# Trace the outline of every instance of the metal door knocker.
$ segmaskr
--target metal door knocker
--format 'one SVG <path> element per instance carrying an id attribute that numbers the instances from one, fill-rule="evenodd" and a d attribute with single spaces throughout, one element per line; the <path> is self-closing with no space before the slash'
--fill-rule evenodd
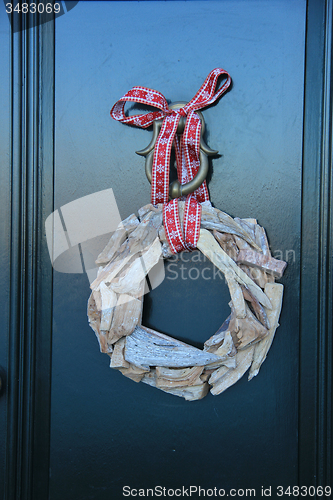
<path id="1" fill-rule="evenodd" d="M 200 151 L 200 167 L 195 177 L 190 181 L 183 185 L 177 179 L 170 184 L 169 193 L 170 199 L 178 198 L 182 196 L 185 196 L 195 191 L 203 183 L 207 176 L 209 167 L 208 156 L 214 156 L 218 154 L 218 151 L 211 149 L 205 142 L 203 138 L 205 130 L 205 125 L 204 118 L 201 112 L 197 111 L 199 117 L 201 122 Z M 160 132 L 163 120 L 155 120 L 153 124 L 153 136 L 151 141 L 147 147 L 135 153 L 146 157 L 145 168 L 146 175 L 150 184 L 152 181 L 152 170 L 155 145 L 157 138 Z M 182 134 L 184 131 L 186 121 L 184 116 L 182 116 L 179 121 L 176 134 Z M 184 107 L 187 103 L 184 101 L 178 101 L 169 105 L 170 110 L 176 110 Z"/>

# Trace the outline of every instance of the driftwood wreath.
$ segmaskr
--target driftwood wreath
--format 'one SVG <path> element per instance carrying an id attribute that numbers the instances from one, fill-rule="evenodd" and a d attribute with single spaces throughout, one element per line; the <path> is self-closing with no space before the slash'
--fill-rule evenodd
<path id="1" fill-rule="evenodd" d="M 167 259 L 173 255 L 163 225 L 163 206 L 149 204 L 138 211 L 139 219 L 133 214 L 120 224 L 96 262 L 100 266 L 97 278 L 91 285 L 92 292 L 88 302 L 88 312 L 89 322 L 98 339 L 101 352 L 106 353 L 111 357 L 110 366 L 136 382 L 143 382 L 166 392 L 191 400 L 202 399 L 210 391 L 214 395 L 219 394 L 239 380 L 249 368 L 249 380 L 257 375 L 271 345 L 278 323 L 282 303 L 283 285 L 275 283 L 275 277 L 280 278 L 287 263 L 272 258 L 265 231 L 254 219 L 235 219 L 214 207 L 202 206 L 200 235 L 196 246 L 224 275 L 229 288 L 231 314 L 216 333 L 206 341 L 202 350 L 141 325 L 143 301 L 146 286 L 146 276 L 161 258 Z M 178 201 L 180 220 L 184 215 L 184 201 Z"/>
<path id="2" fill-rule="evenodd" d="M 209 390 L 216 396 L 236 382 L 250 368 L 249 379 L 256 375 L 270 348 L 278 323 L 282 303 L 283 285 L 274 283 L 275 277 L 281 277 L 286 263 L 272 258 L 264 229 L 253 219 L 234 219 L 225 213 L 212 207 L 205 179 L 208 169 L 208 155 L 217 154 L 204 141 L 204 118 L 198 110 L 207 107 L 219 99 L 230 88 L 231 76 L 221 68 L 215 68 L 209 74 L 193 98 L 188 102 L 177 102 L 169 105 L 164 96 L 155 90 L 137 86 L 128 91 L 112 108 L 111 115 L 117 121 L 145 128 L 153 123 L 153 137 L 150 144 L 138 153 L 146 157 L 146 174 L 152 185 L 151 203 L 138 211 L 139 219 L 133 214 L 120 224 L 96 262 L 100 266 L 98 276 L 91 286 L 92 291 L 88 304 L 88 314 L 90 325 L 96 333 L 101 351 L 111 356 L 111 366 L 137 382 L 141 381 L 166 392 L 192 400 L 203 398 Z M 197 248 L 224 274 L 229 288 L 231 314 L 216 333 L 206 341 L 202 350 L 141 325 L 144 293 L 147 289 L 146 276 L 160 261 L 183 251 L 191 251 Z M 134 102 L 155 107 L 159 110 L 132 116 L 125 115 L 125 102 Z M 175 150 L 178 180 L 169 185 L 170 152 L 173 146 Z M 225 79 L 221 87 L 217 88 L 220 77 Z"/>

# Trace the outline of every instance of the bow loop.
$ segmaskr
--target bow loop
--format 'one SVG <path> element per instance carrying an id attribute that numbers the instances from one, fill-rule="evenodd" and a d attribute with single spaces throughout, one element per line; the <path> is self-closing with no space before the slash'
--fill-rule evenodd
<path id="1" fill-rule="evenodd" d="M 219 67 L 211 71 L 194 97 L 186 104 L 173 109 L 168 104 L 164 96 L 159 91 L 140 86 L 135 86 L 122 97 L 112 108 L 110 113 L 113 118 L 124 123 L 144 128 L 148 127 L 156 120 L 163 119 L 163 123 L 155 144 L 152 174 L 152 201 L 154 205 L 168 202 L 169 196 L 169 166 L 172 144 L 175 143 L 178 176 L 181 184 L 191 181 L 198 171 L 200 163 L 199 158 L 201 123 L 200 119 L 196 111 L 211 104 L 221 97 L 231 84 L 231 79 L 228 73 Z M 159 110 L 140 115 L 126 116 L 124 108 L 126 102 L 134 102 L 153 106 Z M 209 200 L 208 192 L 205 181 L 194 193 L 194 197 L 201 202 Z M 218 90 L 216 90 L 217 83 L 220 76 L 226 77 L 226 79 Z M 180 142 L 176 136 L 177 132 L 183 134 Z"/>
<path id="2" fill-rule="evenodd" d="M 182 232 L 178 211 L 178 203 L 177 198 L 169 203 L 169 175 L 171 148 L 174 143 L 175 149 L 178 178 L 181 185 L 190 183 L 198 173 L 200 164 L 200 154 L 201 120 L 196 111 L 211 104 L 221 97 L 230 85 L 231 79 L 228 73 L 219 67 L 210 72 L 206 79 L 196 94 L 187 104 L 175 103 L 169 107 L 165 98 L 160 92 L 144 87 L 136 86 L 124 95 L 111 109 L 111 115 L 115 120 L 147 129 L 155 120 L 164 119 L 154 147 L 152 173 L 151 177 L 152 193 L 152 204 L 164 203 L 164 223 L 168 240 L 171 248 L 174 253 L 184 250 L 191 250 L 195 248 L 199 237 L 201 210 L 199 203 L 209 202 L 209 195 L 205 180 L 200 187 L 187 197 L 184 210 L 184 236 Z M 159 110 L 139 115 L 125 116 L 125 102 L 134 102 L 153 106 Z M 226 80 L 216 92 L 217 83 L 220 76 L 225 76 Z M 180 140 L 177 134 L 182 134 Z"/>

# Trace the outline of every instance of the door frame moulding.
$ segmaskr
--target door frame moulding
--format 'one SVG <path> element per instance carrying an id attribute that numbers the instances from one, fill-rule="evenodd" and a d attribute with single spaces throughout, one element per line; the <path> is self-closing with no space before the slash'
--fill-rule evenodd
<path id="1" fill-rule="evenodd" d="M 302 182 L 301 276 L 300 353 L 299 392 L 299 485 L 323 486 L 332 484 L 332 410 L 331 405 L 332 383 L 332 291 L 333 287 L 332 270 L 332 165 L 332 31 L 333 27 L 332 20 L 333 4 L 332 0 L 309 0 L 307 7 L 304 120 Z"/>
<path id="2" fill-rule="evenodd" d="M 42 500 L 48 497 L 50 414 L 52 303 L 52 269 L 44 234 L 44 221 L 53 210 L 54 136 L 54 23 L 50 22 L 39 26 L 11 34 L 11 182 L 10 187 L 11 201 L 10 292 L 10 311 L 7 404 L 7 425 L 5 487 L 5 499 Z M 21 19 L 23 29 L 30 18 L 30 14 Z"/>

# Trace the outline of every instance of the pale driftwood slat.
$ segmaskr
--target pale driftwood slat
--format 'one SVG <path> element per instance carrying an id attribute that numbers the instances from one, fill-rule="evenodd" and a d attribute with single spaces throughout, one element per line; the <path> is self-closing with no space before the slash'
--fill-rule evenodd
<path id="1" fill-rule="evenodd" d="M 136 382 L 140 382 L 144 376 L 144 375 L 150 371 L 149 368 L 144 368 L 129 364 L 129 366 L 125 368 L 125 367 L 119 369 L 122 374 L 127 377 Z"/>
<path id="2" fill-rule="evenodd" d="M 203 382 L 200 377 L 203 371 L 204 367 L 202 365 L 197 367 L 188 368 L 180 369 L 174 369 L 162 367 L 156 367 L 156 386 L 159 388 L 168 388 L 190 386 L 197 385 L 201 385 Z"/>
<path id="3" fill-rule="evenodd" d="M 254 223 L 254 219 L 248 219 L 250 218 L 244 219 L 236 217 L 234 219 L 243 229 L 252 240 L 255 241 L 255 230 L 256 220 Z"/>
<path id="4" fill-rule="evenodd" d="M 117 293 L 127 293 L 134 294 L 138 293 L 138 290 L 142 281 L 149 272 L 157 263 L 161 257 L 162 253 L 161 245 L 158 236 L 146 251 L 137 257 L 129 267 L 125 275 L 117 279 L 113 280 L 110 286 L 113 291 Z"/>
<path id="5" fill-rule="evenodd" d="M 131 334 L 135 328 L 141 315 L 142 301 L 127 294 L 120 294 L 114 312 L 110 332 L 115 337 L 121 338 L 122 336 L 126 336 Z"/>
<path id="6" fill-rule="evenodd" d="M 269 321 L 264 307 L 260 304 L 254 296 L 253 296 L 248 288 L 242 285 L 242 289 L 244 297 L 244 299 L 250 303 L 258 320 L 262 323 L 265 328 L 269 329 L 270 327 Z"/>
<path id="7" fill-rule="evenodd" d="M 245 318 L 246 316 L 246 307 L 243 292 L 241 287 L 238 282 L 233 278 L 229 278 L 227 275 L 226 278 L 231 298 L 232 301 L 235 309 L 235 313 L 237 318 Z"/>
<path id="8" fill-rule="evenodd" d="M 99 289 L 101 296 L 102 307 L 101 312 L 100 330 L 108 331 L 110 328 L 114 310 L 117 302 L 117 294 L 107 287 L 103 281 L 99 287 Z"/>
<path id="9" fill-rule="evenodd" d="M 167 259 L 173 256 L 174 254 L 172 251 L 168 241 L 167 240 L 166 234 L 165 231 L 164 226 L 162 226 L 159 231 L 159 238 L 162 245 L 162 255 L 164 259 Z"/>
<path id="10" fill-rule="evenodd" d="M 204 229 L 201 229 L 197 248 L 208 257 L 211 262 L 222 271 L 224 275 L 235 279 L 240 284 L 246 285 L 261 304 L 268 308 L 272 308 L 268 298 L 264 293 L 237 265 L 223 250 L 210 232 Z"/>
<path id="11" fill-rule="evenodd" d="M 145 374 L 141 381 L 153 387 L 156 387 L 165 392 L 174 395 L 185 398 L 185 400 L 192 401 L 196 400 L 201 399 L 206 396 L 209 390 L 209 386 L 208 383 L 204 382 L 202 384 L 194 386 L 187 386 L 175 388 L 157 387 L 156 382 L 157 378 L 156 377 L 156 371 L 151 369 L 151 372 L 147 374 Z"/>
<path id="12" fill-rule="evenodd" d="M 251 267 L 255 267 L 260 269 L 268 273 L 270 273 L 279 278 L 281 278 L 286 267 L 287 263 L 283 261 L 275 259 L 274 258 L 252 250 L 248 250 L 242 249 L 239 253 L 237 257 L 237 262 Z"/>
<path id="13" fill-rule="evenodd" d="M 138 210 L 138 213 L 140 221 L 142 221 L 149 212 L 160 213 L 163 211 L 163 204 L 159 204 L 156 206 L 155 206 L 150 203 L 142 207 Z"/>
<path id="14" fill-rule="evenodd" d="M 125 360 L 124 356 L 125 338 L 120 338 L 114 345 L 113 351 L 111 356 L 110 367 L 118 369 L 123 368 L 127 368 L 131 365 Z"/>
<path id="15" fill-rule="evenodd" d="M 238 351 L 242 350 L 255 343 L 258 342 L 262 339 L 268 334 L 268 330 L 258 321 L 251 311 L 247 305 L 246 308 L 246 318 L 242 319 L 237 318 L 235 312 L 233 304 L 231 302 L 232 316 L 229 325 L 229 329 L 235 346 Z"/>
<path id="16" fill-rule="evenodd" d="M 139 223 L 139 221 L 133 213 L 119 224 L 116 230 L 111 237 L 107 245 L 99 255 L 96 260 L 96 265 L 100 265 L 107 264 L 114 256 L 118 249 L 126 239 L 131 232 L 135 230 Z"/>
<path id="17" fill-rule="evenodd" d="M 218 216 L 223 228 L 219 229 L 218 227 L 214 228 L 223 232 L 233 234 L 243 239 L 248 243 L 254 248 L 260 251 L 261 250 L 254 240 L 254 238 L 250 235 L 248 233 L 242 226 L 242 225 L 238 223 L 236 219 L 232 219 L 229 215 L 221 211 L 218 211 Z"/>
<path id="18" fill-rule="evenodd" d="M 283 284 L 269 283 L 265 287 L 265 292 L 270 299 L 273 307 L 271 311 L 267 311 L 268 319 L 270 324 L 270 328 L 266 337 L 261 340 L 255 347 L 253 362 L 249 374 L 249 381 L 258 374 L 261 366 L 265 359 L 273 341 L 276 330 L 279 325 L 278 320 L 281 312 L 283 292 Z"/>
<path id="19" fill-rule="evenodd" d="M 130 362 L 136 365 L 141 364 L 152 366 L 176 367 L 182 367 L 203 366 L 215 362 L 220 362 L 220 358 L 213 354 L 208 353 L 160 333 L 137 326 L 132 334 L 127 338 L 125 350 L 125 359 Z"/>
<path id="20" fill-rule="evenodd" d="M 120 248 L 121 252 L 116 256 L 116 258 L 106 265 L 98 274 L 97 278 L 91 283 L 90 288 L 93 290 L 97 290 L 101 282 L 110 283 L 112 280 L 122 269 L 132 257 L 129 247 L 127 242 L 123 242 L 125 243 Z"/>
<path id="21" fill-rule="evenodd" d="M 256 242 L 258 245 L 262 250 L 263 255 L 271 256 L 271 254 L 267 237 L 266 233 L 264 229 L 264 228 L 257 224 L 255 227 L 255 238 Z"/>
<path id="22" fill-rule="evenodd" d="M 221 377 L 217 379 L 210 391 L 213 395 L 217 395 L 221 393 L 237 382 L 240 378 L 244 375 L 251 365 L 254 351 L 254 347 L 250 347 L 243 351 L 238 352 L 236 356 L 237 360 L 236 368 L 226 371 L 221 369 Z M 211 379 L 210 377 L 209 381 L 210 383 Z"/>
<path id="23" fill-rule="evenodd" d="M 162 223 L 162 211 L 157 212 L 149 212 L 135 230 L 130 235 L 127 241 L 121 246 L 119 250 L 122 250 L 116 258 L 106 265 L 104 269 L 99 273 L 97 277 L 90 286 L 92 289 L 96 289 L 102 281 L 110 283 L 132 258 L 138 253 L 146 250 L 158 236 L 158 232 Z"/>
<path id="24" fill-rule="evenodd" d="M 236 353 L 232 336 L 229 329 L 220 333 L 216 334 L 206 341 L 204 345 L 204 350 L 211 353 L 215 354 L 222 358 L 222 360 L 226 360 L 229 357 L 233 357 Z"/>
<path id="25" fill-rule="evenodd" d="M 158 212 L 152 211 L 148 212 L 140 223 L 138 227 L 130 234 L 128 241 L 131 255 L 144 251 L 151 245 L 158 235 L 159 229 L 161 228 L 163 220 L 162 211 L 156 211 Z"/>
<path id="26" fill-rule="evenodd" d="M 218 231 L 214 230 L 213 234 L 215 238 L 218 242 L 223 250 L 227 253 L 229 257 L 236 261 L 239 250 L 235 242 L 234 236 L 230 234 L 226 233 L 222 233 Z"/>

